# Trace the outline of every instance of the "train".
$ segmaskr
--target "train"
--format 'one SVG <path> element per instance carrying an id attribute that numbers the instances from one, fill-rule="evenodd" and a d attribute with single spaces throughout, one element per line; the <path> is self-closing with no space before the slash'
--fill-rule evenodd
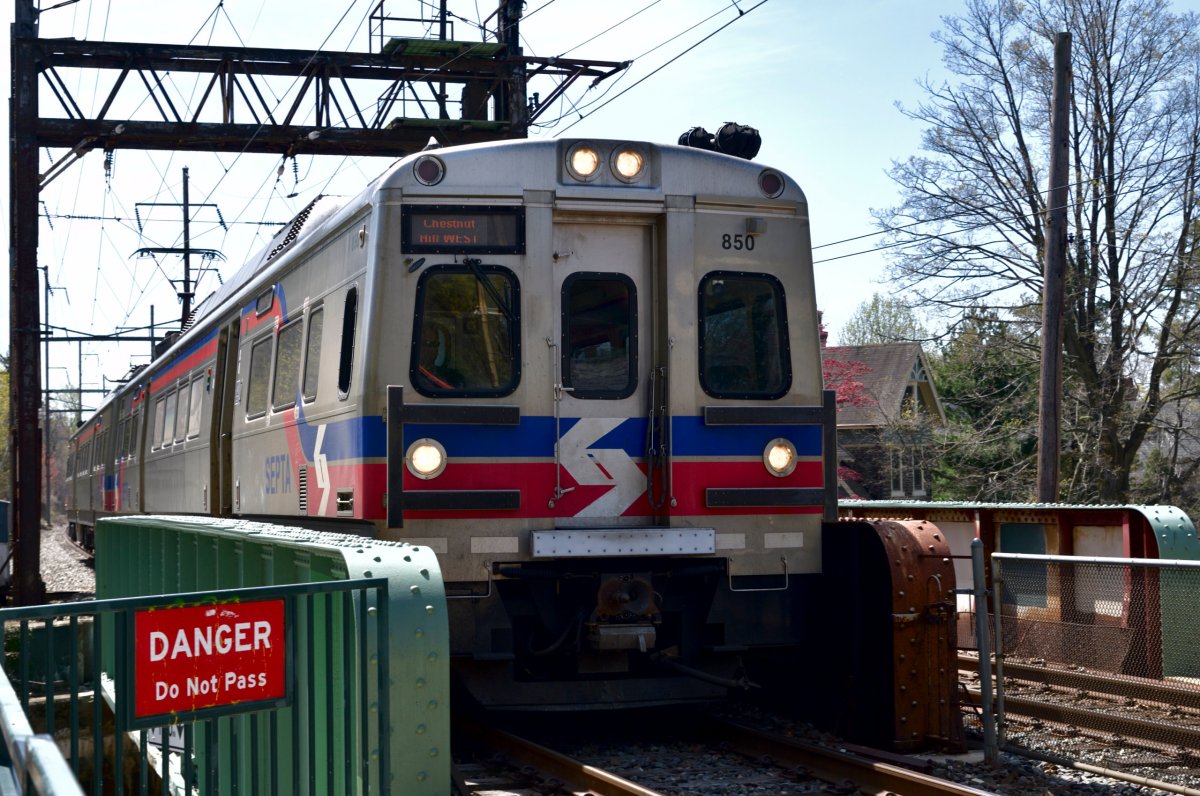
<path id="1" fill-rule="evenodd" d="M 862 728 L 859 737 L 909 746 L 956 736 L 952 622 L 954 576 L 943 539 L 929 522 L 837 521 L 835 399 L 822 382 L 807 200 L 796 180 L 779 170 L 702 146 L 580 138 L 512 141 L 430 149 L 401 159 L 355 197 L 318 197 L 193 312 L 182 331 L 110 396 L 73 437 L 67 489 L 69 533 L 86 545 L 103 517 L 131 513 L 233 516 L 420 544 L 436 551 L 449 597 L 452 670 L 465 698 L 491 709 L 572 710 L 702 702 L 768 684 L 820 714 Z M 922 621 L 894 622 L 896 611 Z"/>

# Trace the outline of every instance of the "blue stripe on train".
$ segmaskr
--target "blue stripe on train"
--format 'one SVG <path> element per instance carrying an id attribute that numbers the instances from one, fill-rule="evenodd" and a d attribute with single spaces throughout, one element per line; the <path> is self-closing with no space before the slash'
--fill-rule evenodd
<path id="1" fill-rule="evenodd" d="M 452 424 L 406 424 L 405 429 L 405 446 L 422 437 L 436 438 L 451 456 L 478 458 L 552 458 L 554 454 L 554 418 L 542 416 L 521 417 L 520 425 L 486 427 Z M 821 456 L 822 434 L 820 426 L 763 425 L 759 426 L 705 426 L 701 417 L 673 417 L 672 455 L 693 457 L 759 456 L 766 442 L 777 437 L 791 439 L 801 457 Z M 321 451 L 330 462 L 364 458 L 382 458 L 386 456 L 386 427 L 381 417 L 371 416 L 327 423 Z M 647 420 L 640 417 L 628 419 L 589 446 L 593 449 L 620 449 L 632 456 L 644 455 Z M 311 461 L 314 455 L 317 427 L 302 423 L 299 427 L 304 456 Z M 578 422 L 578 418 L 562 418 L 559 426 L 564 436 Z"/>

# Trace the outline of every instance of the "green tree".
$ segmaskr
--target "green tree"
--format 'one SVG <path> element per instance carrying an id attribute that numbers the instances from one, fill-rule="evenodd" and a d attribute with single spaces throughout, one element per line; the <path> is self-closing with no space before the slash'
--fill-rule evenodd
<path id="1" fill-rule="evenodd" d="M 946 426 L 939 438 L 939 453 L 933 469 L 933 487 L 939 499 L 989 501 L 1027 501 L 1033 499 L 1036 484 L 1038 352 L 1032 324 L 1003 322 L 995 312 L 983 311 L 968 317 L 958 326 L 938 357 L 932 358 L 931 367 L 946 416 Z"/>
<path id="2" fill-rule="evenodd" d="M 861 345 L 904 342 L 917 342 L 929 339 L 928 333 L 909 304 L 900 298 L 882 296 L 876 292 L 871 299 L 860 304 L 838 336 L 839 345 Z"/>
<path id="3" fill-rule="evenodd" d="M 1200 303 L 1197 299 L 1194 229 L 1200 168 L 1200 73 L 1195 14 L 1174 15 L 1165 0 L 967 0 L 963 15 L 945 19 L 945 30 L 934 36 L 944 46 L 944 62 L 957 84 L 923 83 L 929 99 L 904 113 L 925 124 L 923 154 L 894 165 L 890 173 L 902 189 L 902 204 L 876 215 L 900 248 L 891 265 L 899 289 L 909 288 L 923 306 L 955 311 L 987 305 L 1008 316 L 1041 300 L 1043 228 L 1054 34 L 1069 31 L 1074 45 L 1069 149 L 1072 167 L 1064 340 L 1064 441 L 1073 461 L 1062 469 L 1070 500 L 1126 501 L 1143 444 L 1155 429 L 1164 405 L 1198 395 L 1196 381 L 1170 381 L 1167 372 L 1194 355 L 1189 342 L 1200 332 Z"/>

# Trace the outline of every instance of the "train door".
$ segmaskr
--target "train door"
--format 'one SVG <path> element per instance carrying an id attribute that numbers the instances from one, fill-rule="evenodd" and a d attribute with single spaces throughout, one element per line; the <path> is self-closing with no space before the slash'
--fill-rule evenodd
<path id="1" fill-rule="evenodd" d="M 210 514 L 229 517 L 234 511 L 233 482 L 232 429 L 237 387 L 237 374 L 240 321 L 235 319 L 219 332 L 216 366 L 217 370 L 213 395 L 213 414 L 210 426 L 210 489 L 212 493 L 208 502 Z"/>
<path id="2" fill-rule="evenodd" d="M 661 507 L 652 506 L 646 473 L 653 469 L 660 424 L 655 421 L 656 408 L 666 403 L 658 337 L 665 326 L 656 285 L 655 247 L 656 233 L 653 219 L 597 221 L 591 217 L 577 221 L 558 220 L 554 230 L 555 260 L 560 263 L 565 259 L 570 268 L 556 269 L 555 287 L 559 321 L 555 355 L 556 455 L 555 514 L 560 527 L 596 527 L 649 524 L 660 520 Z"/>

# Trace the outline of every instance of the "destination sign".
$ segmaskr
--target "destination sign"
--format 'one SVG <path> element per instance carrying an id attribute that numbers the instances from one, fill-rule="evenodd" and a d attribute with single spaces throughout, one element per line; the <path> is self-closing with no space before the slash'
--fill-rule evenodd
<path id="1" fill-rule="evenodd" d="M 525 250 L 524 207 L 434 206 L 404 206 L 402 210 L 402 247 L 405 252 L 424 254 L 523 254 Z"/>
<path id="2" fill-rule="evenodd" d="M 142 723 L 154 717 L 187 715 L 216 708 L 238 713 L 287 699 L 285 606 L 282 599 L 271 600 L 190 607 L 161 608 L 135 612 L 133 645 L 134 721 Z"/>

